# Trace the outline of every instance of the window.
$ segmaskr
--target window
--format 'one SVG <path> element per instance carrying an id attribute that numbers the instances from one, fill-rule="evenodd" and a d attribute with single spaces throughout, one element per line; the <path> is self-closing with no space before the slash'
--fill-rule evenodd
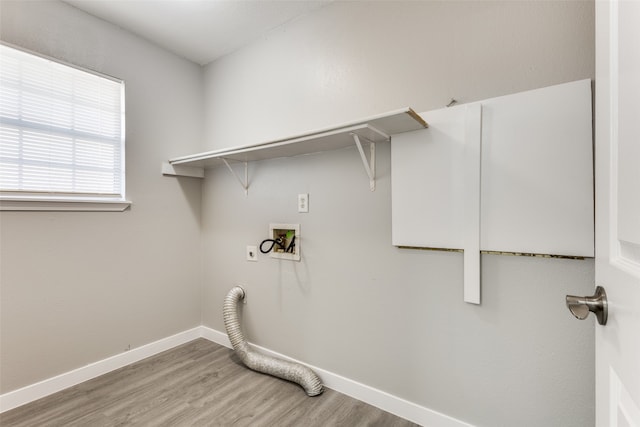
<path id="1" fill-rule="evenodd" d="M 125 201 L 124 158 L 124 82 L 83 70 L 4 45 L 0 45 L 0 204 L 3 210 L 123 210 L 130 204 Z"/>

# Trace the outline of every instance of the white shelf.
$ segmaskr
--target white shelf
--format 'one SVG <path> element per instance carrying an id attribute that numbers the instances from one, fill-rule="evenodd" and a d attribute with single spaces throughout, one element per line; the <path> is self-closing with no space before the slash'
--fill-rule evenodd
<path id="1" fill-rule="evenodd" d="M 376 142 L 389 141 L 394 134 L 422 129 L 428 127 L 427 123 L 409 107 L 375 116 L 365 119 L 298 135 L 287 138 L 227 149 L 199 153 L 171 159 L 163 165 L 163 174 L 168 175 L 200 177 L 204 177 L 204 169 L 225 164 L 247 190 L 246 167 L 246 162 L 329 151 L 356 145 L 361 155 L 372 184 L 373 189 L 375 177 L 375 155 L 374 146 Z M 240 162 L 245 163 L 245 177 L 244 182 L 230 166 L 230 162 Z M 365 155 L 360 142 L 370 142 L 371 148 L 371 154 L 368 160 Z"/>

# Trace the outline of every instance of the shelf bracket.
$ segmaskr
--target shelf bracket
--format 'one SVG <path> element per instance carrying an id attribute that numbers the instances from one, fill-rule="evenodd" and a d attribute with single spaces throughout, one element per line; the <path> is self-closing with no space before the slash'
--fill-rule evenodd
<path id="1" fill-rule="evenodd" d="M 369 144 L 370 151 L 370 155 L 368 160 L 361 143 L 360 138 L 357 134 L 351 133 L 352 136 L 360 154 L 364 167 L 366 172 L 369 177 L 370 183 L 370 190 L 375 192 L 375 143 L 370 141 L 370 146 Z"/>
<path id="2" fill-rule="evenodd" d="M 224 163 L 228 169 L 241 185 L 245 191 L 245 195 L 248 195 L 248 188 L 249 184 L 248 177 L 248 162 L 243 162 L 244 164 L 244 182 L 237 173 L 231 166 L 225 158 L 221 158 L 221 159 Z"/>

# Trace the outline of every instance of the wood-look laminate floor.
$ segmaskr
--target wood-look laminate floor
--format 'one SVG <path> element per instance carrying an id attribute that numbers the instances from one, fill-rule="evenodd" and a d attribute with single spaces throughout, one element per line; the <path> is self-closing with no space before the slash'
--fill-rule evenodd
<path id="1" fill-rule="evenodd" d="M 323 426 L 361 426 L 400 427 L 417 425 L 408 421 L 329 389 L 319 396 L 309 398 L 299 385 L 251 371 L 243 366 L 231 350 L 201 338 L 15 409 L 0 414 L 0 427 L 66 426 L 214 426 L 298 426 L 302 427 Z"/>

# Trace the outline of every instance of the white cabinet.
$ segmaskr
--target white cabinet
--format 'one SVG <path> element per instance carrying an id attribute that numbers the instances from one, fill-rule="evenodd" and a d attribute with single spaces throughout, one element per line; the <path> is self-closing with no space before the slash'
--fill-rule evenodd
<path id="1" fill-rule="evenodd" d="M 479 303 L 479 252 L 486 251 L 582 257 L 592 257 L 594 248 L 591 82 L 584 80 L 419 114 L 429 123 L 430 128 L 394 136 L 392 147 L 392 241 L 395 246 L 453 249 L 465 250 L 465 301 Z"/>

